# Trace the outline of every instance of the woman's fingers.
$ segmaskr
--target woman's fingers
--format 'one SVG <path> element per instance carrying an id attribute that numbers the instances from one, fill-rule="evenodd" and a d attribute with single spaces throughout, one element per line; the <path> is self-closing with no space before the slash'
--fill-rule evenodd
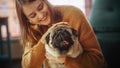
<path id="1" fill-rule="evenodd" d="M 55 27 L 58 25 L 62 25 L 63 24 L 68 25 L 68 22 L 57 22 L 59 23 L 52 24 L 52 26 L 47 30 L 50 31 Z"/>
<path id="2" fill-rule="evenodd" d="M 53 23 L 53 27 L 57 25 L 64 24 L 68 24 L 68 22 L 59 22 L 54 24 Z"/>

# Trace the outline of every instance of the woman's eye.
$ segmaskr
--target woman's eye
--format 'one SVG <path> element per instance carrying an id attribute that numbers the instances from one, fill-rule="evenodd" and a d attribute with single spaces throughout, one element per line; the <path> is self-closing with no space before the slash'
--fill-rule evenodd
<path id="1" fill-rule="evenodd" d="M 31 16 L 29 17 L 33 18 L 37 15 L 35 14 L 31 14 Z"/>
<path id="2" fill-rule="evenodd" d="M 43 8 L 43 3 L 41 3 L 38 7 L 38 11 L 42 10 Z"/>

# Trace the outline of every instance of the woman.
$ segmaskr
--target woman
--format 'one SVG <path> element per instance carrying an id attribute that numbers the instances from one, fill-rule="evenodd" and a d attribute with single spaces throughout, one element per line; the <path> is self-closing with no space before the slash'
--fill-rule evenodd
<path id="1" fill-rule="evenodd" d="M 47 0 L 16 0 L 16 6 L 18 17 L 20 21 L 21 35 L 21 42 L 23 46 L 24 50 L 24 53 L 22 57 L 22 67 L 25 68 L 41 68 L 44 60 L 45 60 L 45 56 L 49 59 L 54 62 L 58 62 L 63 63 L 70 68 L 104 68 L 104 64 L 105 64 L 103 55 L 99 44 L 96 38 L 92 28 L 88 21 L 84 15 L 81 10 L 72 6 L 54 6 L 50 4 Z M 56 58 L 47 53 L 46 52 L 44 46 L 44 34 L 52 25 L 53 24 L 59 23 L 60 22 L 67 22 L 67 24 L 71 26 L 76 30 L 79 32 L 79 42 L 81 43 L 84 50 L 83 54 L 78 56 L 77 58 L 73 58 L 67 57 Z"/>

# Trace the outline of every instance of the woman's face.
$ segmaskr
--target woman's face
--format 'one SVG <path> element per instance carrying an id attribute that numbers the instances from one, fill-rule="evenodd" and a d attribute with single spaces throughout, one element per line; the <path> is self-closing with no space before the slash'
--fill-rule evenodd
<path id="1" fill-rule="evenodd" d="M 26 16 L 31 24 L 34 24 L 32 25 L 37 24 L 42 25 L 46 25 L 50 24 L 51 19 L 50 18 L 51 14 L 50 16 L 50 11 L 48 7 L 43 1 L 37 0 L 31 3 L 28 3 L 24 5 L 23 6 L 23 12 Z"/>

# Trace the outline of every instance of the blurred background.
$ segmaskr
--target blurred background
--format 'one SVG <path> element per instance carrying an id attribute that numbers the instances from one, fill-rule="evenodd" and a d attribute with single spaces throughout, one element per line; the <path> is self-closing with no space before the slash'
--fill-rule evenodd
<path id="1" fill-rule="evenodd" d="M 118 66 L 119 68 L 119 64 L 116 64 L 116 61 L 120 62 L 119 61 L 118 57 L 118 53 L 116 55 L 116 52 L 118 52 L 119 48 L 118 44 L 120 44 L 120 14 L 118 10 L 120 10 L 119 5 L 120 5 L 120 1 L 118 0 L 48 0 L 54 5 L 64 5 L 62 4 L 68 5 L 72 5 L 77 7 L 81 9 L 86 16 L 90 21 L 90 22 L 92 25 L 96 35 L 101 45 L 102 50 L 106 60 L 107 60 L 109 67 L 107 68 L 115 68 Z M 21 65 L 21 59 L 23 51 L 22 45 L 20 43 L 20 33 L 19 22 L 17 17 L 15 4 L 15 0 L 0 0 L 0 68 L 22 68 Z"/>

